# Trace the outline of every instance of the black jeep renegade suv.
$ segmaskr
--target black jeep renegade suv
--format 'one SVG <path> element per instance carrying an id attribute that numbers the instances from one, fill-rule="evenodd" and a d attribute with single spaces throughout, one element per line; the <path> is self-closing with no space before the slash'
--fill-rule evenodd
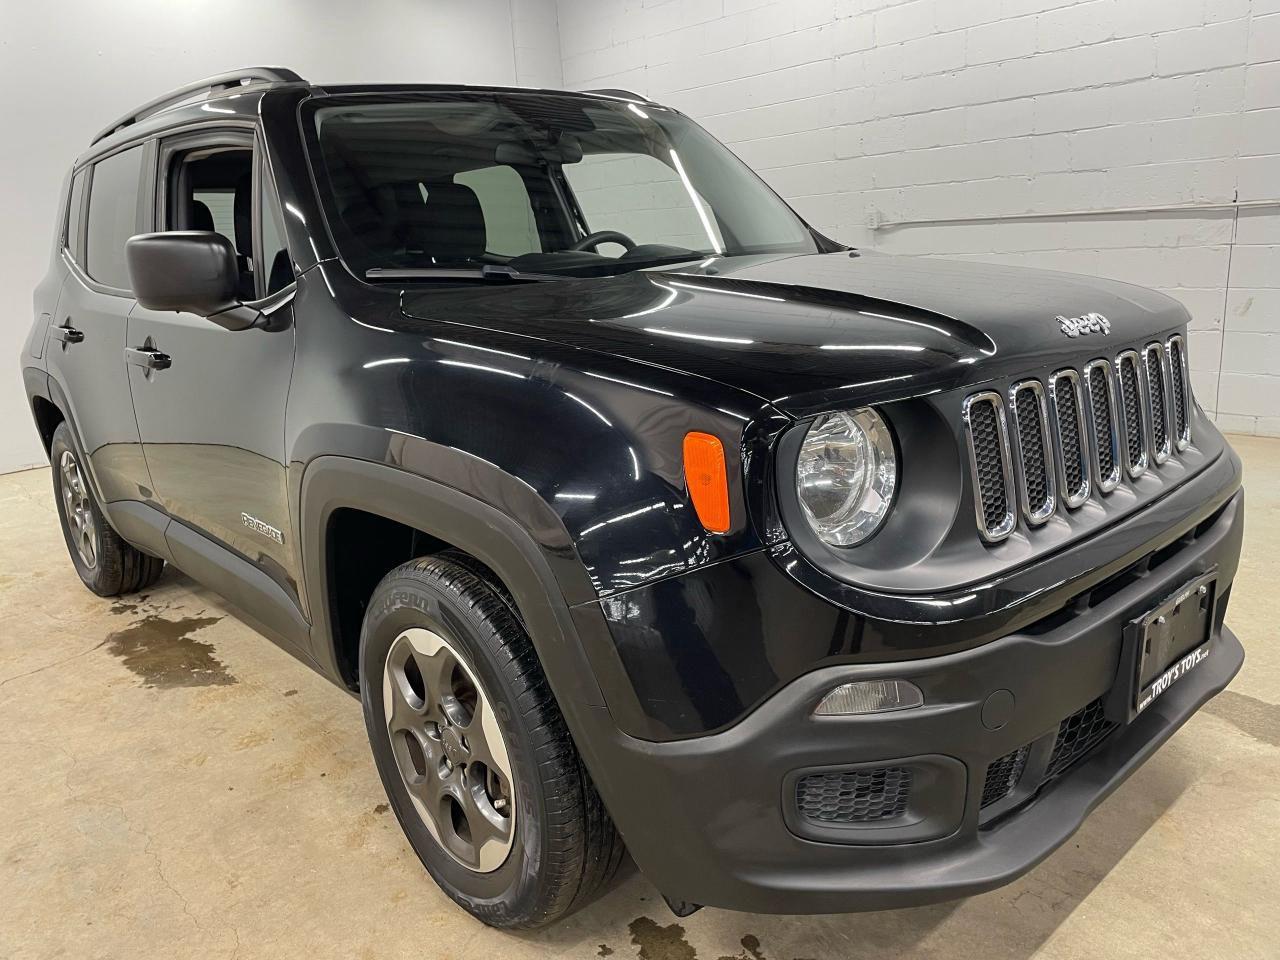
<path id="1" fill-rule="evenodd" d="M 561 92 L 458 86 L 311 86 L 287 70 L 262 68 L 208 79 L 143 106 L 104 130 L 73 166 L 22 366 L 73 563 L 87 587 L 104 596 L 145 588 L 168 562 L 227 597 L 258 630 L 361 699 L 374 759 L 407 839 L 443 890 L 487 924 L 527 927 L 556 920 L 607 882 L 627 850 L 678 913 L 706 904 L 756 912 L 839 912 L 925 903 L 989 890 L 1030 870 L 1239 670 L 1244 652 L 1223 621 L 1244 527 L 1240 462 L 1191 396 L 1184 308 L 1166 297 L 1125 284 L 1048 272 L 861 253 L 819 235 L 725 149 L 683 115 L 625 91 Z"/>

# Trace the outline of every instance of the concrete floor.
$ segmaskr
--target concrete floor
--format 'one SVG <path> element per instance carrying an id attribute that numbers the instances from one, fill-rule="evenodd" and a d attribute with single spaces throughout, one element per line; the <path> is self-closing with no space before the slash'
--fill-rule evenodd
<path id="1" fill-rule="evenodd" d="M 678 922 L 634 869 L 604 898 L 550 931 L 514 936 L 482 927 L 446 900 L 420 868 L 387 808 L 368 753 L 358 704 L 236 621 L 217 597 L 171 569 L 145 597 L 112 603 L 84 591 L 66 557 L 45 469 L 0 478 L 0 957 L 289 957 L 394 958 L 638 957 L 642 960 L 845 958 L 1276 958 L 1280 950 L 1280 645 L 1276 643 L 1275 600 L 1280 578 L 1280 441 L 1234 438 L 1246 464 L 1249 533 L 1228 619 L 1248 648 L 1249 661 L 1234 685 L 1191 722 L 1091 818 L 1074 839 L 1028 877 L 1005 889 L 961 903 L 877 914 L 806 918 L 755 916 L 708 909 Z"/>

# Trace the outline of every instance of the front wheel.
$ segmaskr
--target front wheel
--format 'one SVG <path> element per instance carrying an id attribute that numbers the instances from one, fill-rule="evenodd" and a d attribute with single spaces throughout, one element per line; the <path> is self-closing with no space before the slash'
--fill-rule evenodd
<path id="1" fill-rule="evenodd" d="M 469 558 L 445 555 L 412 561 L 390 572 L 373 592 L 362 630 L 360 662 L 364 716 L 377 767 L 396 817 L 421 861 L 443 891 L 484 923 L 503 928 L 536 927 L 555 921 L 584 902 L 615 874 L 624 854 L 622 844 L 578 756 L 524 627 L 506 594 Z"/>

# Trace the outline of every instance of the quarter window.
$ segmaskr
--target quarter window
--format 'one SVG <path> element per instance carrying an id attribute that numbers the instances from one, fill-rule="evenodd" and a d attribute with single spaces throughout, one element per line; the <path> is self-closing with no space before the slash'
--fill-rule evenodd
<path id="1" fill-rule="evenodd" d="M 138 199 L 143 149 L 139 145 L 95 163 L 93 168 L 86 231 L 85 268 L 90 277 L 105 285 L 124 290 L 131 288 L 124 251 L 126 241 L 138 232 Z"/>
<path id="2" fill-rule="evenodd" d="M 83 194 L 86 174 L 83 169 L 74 174 L 70 193 L 67 218 L 67 227 L 64 239 L 64 245 L 74 260 L 81 261 L 81 238 L 82 226 Z"/>

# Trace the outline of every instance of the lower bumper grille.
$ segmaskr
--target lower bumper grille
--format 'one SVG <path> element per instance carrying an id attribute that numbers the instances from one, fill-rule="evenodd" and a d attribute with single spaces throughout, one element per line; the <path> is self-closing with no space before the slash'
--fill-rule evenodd
<path id="1" fill-rule="evenodd" d="M 1104 698 L 1098 698 L 1061 722 L 1046 772 L 1046 778 L 1052 777 L 1066 770 L 1089 752 L 1119 725 L 1104 716 Z"/>
<path id="2" fill-rule="evenodd" d="M 1105 695 L 1088 704 L 1061 721 L 1054 736 L 1053 746 L 1042 772 L 1036 774 L 1033 770 L 1034 783 L 1022 784 L 1034 743 L 1029 743 L 989 764 L 986 771 L 980 806 L 985 809 L 1007 799 L 1021 786 L 1020 796 L 1026 797 L 1049 780 L 1067 771 L 1099 745 L 1117 728 L 1118 724 L 1105 718 Z"/>
<path id="3" fill-rule="evenodd" d="M 1027 745 L 991 763 L 987 769 L 980 806 L 984 808 L 1004 799 L 1011 793 L 1021 779 L 1031 747 Z"/>
<path id="4" fill-rule="evenodd" d="M 911 791 L 912 775 L 910 770 L 900 767 L 881 767 L 876 769 L 805 775 L 796 784 L 796 801 L 800 815 L 805 819 L 821 823 L 863 823 L 890 819 L 900 816 L 906 811 Z"/>

